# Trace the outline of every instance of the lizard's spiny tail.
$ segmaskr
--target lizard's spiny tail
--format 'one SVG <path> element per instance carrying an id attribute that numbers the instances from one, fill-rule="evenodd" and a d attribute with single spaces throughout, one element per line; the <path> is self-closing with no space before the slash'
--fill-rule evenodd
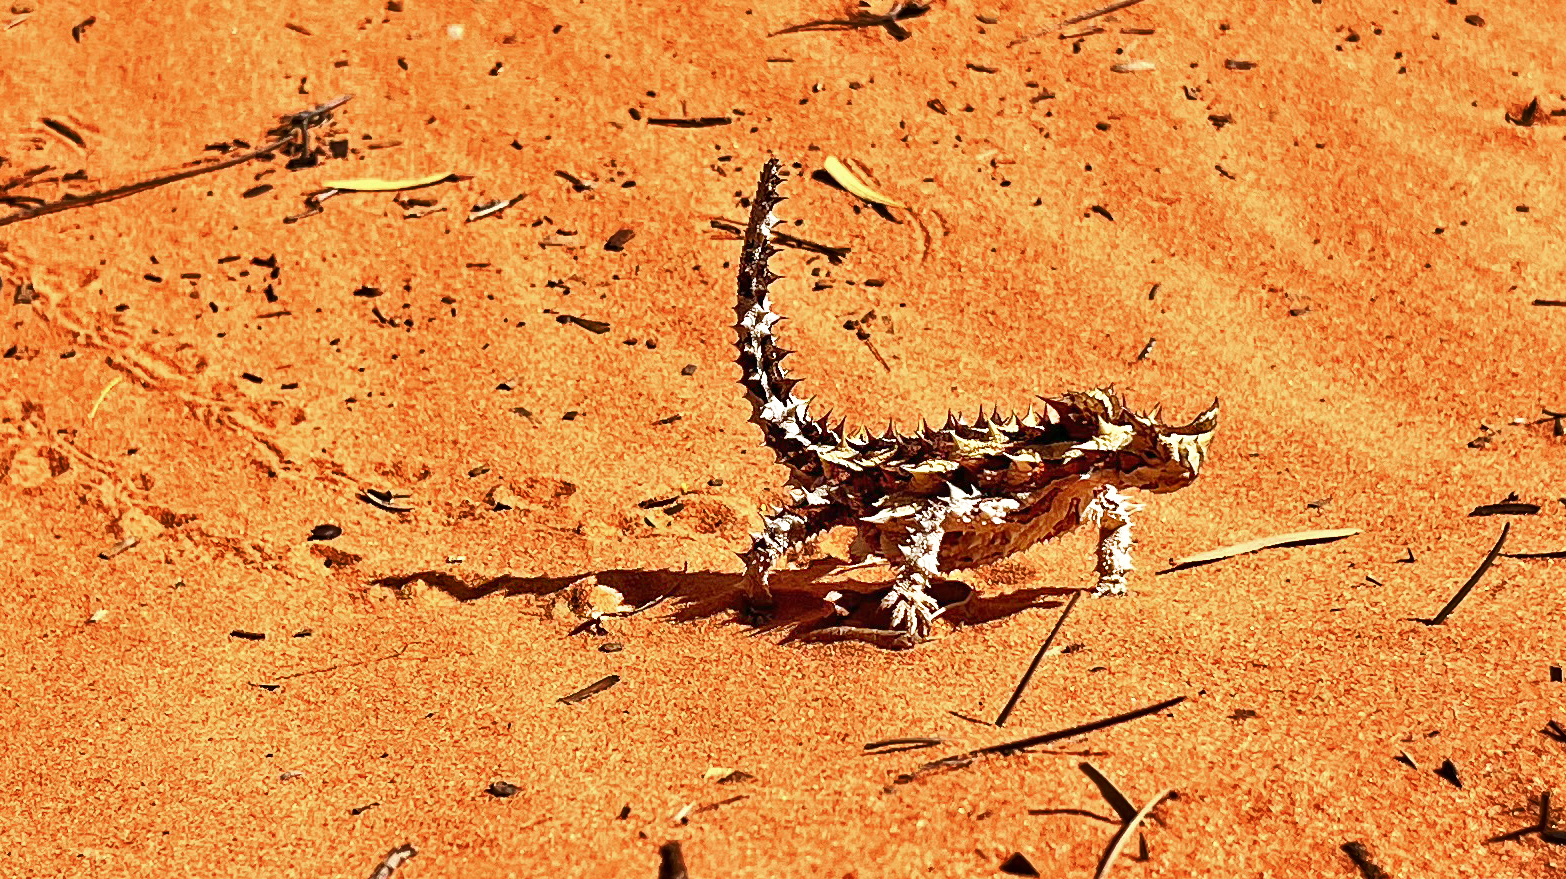
<path id="1" fill-rule="evenodd" d="M 771 311 L 768 301 L 769 286 L 779 278 L 769 268 L 769 259 L 779 251 L 772 241 L 772 229 L 777 221 L 775 211 L 782 198 L 778 191 L 781 181 L 780 162 L 771 158 L 762 169 L 747 228 L 738 273 L 738 294 L 736 307 L 737 361 L 742 370 L 741 380 L 752 408 L 752 421 L 762 428 L 766 442 L 780 462 L 803 472 L 820 468 L 819 459 L 813 452 L 836 447 L 841 437 L 827 425 L 807 417 L 808 401 L 791 394 L 799 380 L 789 376 L 781 363 L 790 352 L 778 347 L 773 329 L 782 318 Z"/>

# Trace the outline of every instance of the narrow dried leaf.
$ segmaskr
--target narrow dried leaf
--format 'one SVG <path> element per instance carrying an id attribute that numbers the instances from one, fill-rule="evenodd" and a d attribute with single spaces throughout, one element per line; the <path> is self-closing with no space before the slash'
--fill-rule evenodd
<path id="1" fill-rule="evenodd" d="M 1361 533 L 1361 529 L 1345 528 L 1286 533 L 1257 539 L 1196 554 L 1171 561 L 1171 570 L 1184 568 L 1208 563 L 1269 548 L 1333 541 Z"/>
<path id="2" fill-rule="evenodd" d="M 893 207 L 906 208 L 907 205 L 883 194 L 867 185 L 842 162 L 834 156 L 827 156 L 823 163 L 823 168 L 829 176 L 851 194 L 868 202 Z"/>
<path id="3" fill-rule="evenodd" d="M 1172 794 L 1172 790 L 1166 789 L 1153 796 L 1130 820 L 1126 822 L 1103 858 L 1095 875 L 1095 879 L 1100 879 L 1107 875 L 1115 860 L 1125 843 L 1135 835 L 1139 825 L 1155 807 Z"/>
<path id="4" fill-rule="evenodd" d="M 1127 796 L 1121 791 L 1099 770 L 1089 762 L 1084 761 L 1079 764 L 1079 768 L 1094 782 L 1107 802 L 1113 807 L 1123 823 L 1129 822 L 1135 819 L 1138 811 Z"/>
<path id="5" fill-rule="evenodd" d="M 395 191 L 419 188 L 443 182 L 454 176 L 453 172 L 444 172 L 417 178 L 390 180 L 375 178 L 364 178 L 327 181 L 323 184 L 326 188 L 344 191 L 369 192 Z"/>

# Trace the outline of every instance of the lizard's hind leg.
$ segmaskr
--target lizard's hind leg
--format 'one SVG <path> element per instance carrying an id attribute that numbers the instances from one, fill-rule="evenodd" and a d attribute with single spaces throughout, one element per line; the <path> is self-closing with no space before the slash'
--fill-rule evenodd
<path id="1" fill-rule="evenodd" d="M 836 525 L 838 516 L 824 496 L 799 491 L 793 504 L 777 510 L 765 518 L 761 533 L 754 535 L 751 549 L 741 555 L 746 570 L 744 584 L 748 615 L 759 620 L 769 618 L 775 608 L 770 588 L 770 577 L 786 555 Z"/>

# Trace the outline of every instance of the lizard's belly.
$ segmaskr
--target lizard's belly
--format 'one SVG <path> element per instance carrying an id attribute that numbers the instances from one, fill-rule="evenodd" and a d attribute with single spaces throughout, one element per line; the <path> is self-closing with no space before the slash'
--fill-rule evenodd
<path id="1" fill-rule="evenodd" d="M 998 522 L 975 516 L 972 521 L 948 521 L 938 558 L 941 571 L 961 570 L 988 564 L 1015 553 L 1024 551 L 1038 542 L 1052 540 L 1076 528 L 1081 522 L 1082 511 L 1090 500 L 1094 485 L 1089 480 L 1074 480 L 1070 483 L 1039 492 Z"/>

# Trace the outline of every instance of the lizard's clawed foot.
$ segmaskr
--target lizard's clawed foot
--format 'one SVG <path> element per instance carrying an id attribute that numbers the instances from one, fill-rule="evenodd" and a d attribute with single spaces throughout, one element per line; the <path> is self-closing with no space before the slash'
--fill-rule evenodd
<path id="1" fill-rule="evenodd" d="M 910 641 L 917 642 L 928 639 L 933 622 L 942 610 L 939 603 L 921 588 L 900 585 L 892 589 L 881 602 L 882 607 L 890 611 L 892 628 L 905 634 Z"/>
<path id="2" fill-rule="evenodd" d="M 1116 596 L 1124 596 L 1128 594 L 1126 577 L 1122 575 L 1117 577 L 1100 577 L 1092 593 L 1094 598 Z"/>

